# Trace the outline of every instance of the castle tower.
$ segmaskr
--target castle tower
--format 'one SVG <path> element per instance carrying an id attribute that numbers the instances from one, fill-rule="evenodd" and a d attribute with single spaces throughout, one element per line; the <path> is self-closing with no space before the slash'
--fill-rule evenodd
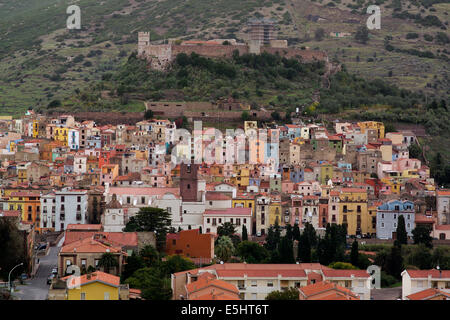
<path id="1" fill-rule="evenodd" d="M 150 32 L 139 32 L 138 35 L 138 55 L 140 55 L 145 54 L 146 48 L 147 47 L 150 45 Z"/>
<path id="2" fill-rule="evenodd" d="M 180 163 L 180 192 L 183 202 L 197 202 L 198 196 L 198 178 L 197 176 L 199 164 L 190 164 Z"/>

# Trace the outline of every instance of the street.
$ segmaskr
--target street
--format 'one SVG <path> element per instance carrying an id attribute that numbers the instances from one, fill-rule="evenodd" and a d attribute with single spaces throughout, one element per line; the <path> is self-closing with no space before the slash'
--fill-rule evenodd
<path id="1" fill-rule="evenodd" d="M 46 300 L 47 298 L 48 292 L 50 285 L 47 284 L 47 277 L 51 274 L 52 268 L 57 267 L 57 259 L 59 251 L 64 240 L 64 237 L 56 247 L 50 247 L 48 255 L 40 257 L 40 265 L 34 279 L 26 280 L 24 285 L 18 285 L 15 290 L 16 290 L 13 294 L 15 297 L 21 300 Z"/>

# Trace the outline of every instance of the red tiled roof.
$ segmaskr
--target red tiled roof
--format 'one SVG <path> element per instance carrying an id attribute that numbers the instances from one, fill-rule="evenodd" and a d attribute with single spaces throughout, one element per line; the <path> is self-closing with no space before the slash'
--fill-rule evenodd
<path id="1" fill-rule="evenodd" d="M 105 237 L 106 242 L 110 242 L 118 246 L 127 246 L 134 247 L 138 245 L 138 240 L 136 232 L 106 232 L 84 231 L 78 231 L 76 232 L 66 232 L 65 237 L 64 245 L 68 245 L 74 242 L 88 238 L 92 238 L 96 235 L 101 235 Z"/>
<path id="2" fill-rule="evenodd" d="M 429 288 L 422 291 L 417 292 L 413 294 L 406 296 L 409 300 L 427 300 L 431 298 L 436 296 L 443 295 L 447 297 L 448 298 L 450 298 L 450 294 L 445 292 L 438 289 L 433 288 Z"/>
<path id="3" fill-rule="evenodd" d="M 338 285 L 334 283 L 327 281 L 322 281 L 317 283 L 306 286 L 299 289 L 300 293 L 308 299 L 315 300 L 313 296 L 330 290 L 330 294 L 325 297 L 320 298 L 319 300 L 342 300 L 338 297 L 343 297 L 345 301 L 348 295 L 348 299 L 359 300 L 358 296 L 350 290 L 344 287 Z"/>
<path id="4" fill-rule="evenodd" d="M 436 222 L 432 216 L 427 216 L 423 214 L 416 214 L 415 217 L 415 223 L 428 223 L 432 224 Z"/>
<path id="5" fill-rule="evenodd" d="M 190 294 L 199 290 L 209 287 L 215 287 L 223 289 L 232 292 L 239 294 L 239 290 L 233 285 L 225 281 L 216 279 L 212 279 L 209 277 L 202 277 L 196 281 L 188 284 L 186 286 L 186 291 Z"/>
<path id="6" fill-rule="evenodd" d="M 0 210 L 0 217 L 19 217 L 21 216 L 21 212 L 17 210 Z"/>
<path id="7" fill-rule="evenodd" d="M 238 297 L 226 294 L 222 292 L 218 293 L 210 293 L 191 299 L 192 300 L 240 300 Z"/>
<path id="8" fill-rule="evenodd" d="M 81 240 L 75 241 L 62 247 L 60 252 L 63 253 L 106 253 L 106 252 L 117 253 L 121 252 L 121 248 L 117 247 L 109 246 L 91 238 L 86 238 Z"/>
<path id="9" fill-rule="evenodd" d="M 80 230 L 86 230 L 84 231 L 93 230 L 99 231 L 102 229 L 102 225 L 100 224 L 69 224 L 66 229 L 67 231 Z"/>
<path id="10" fill-rule="evenodd" d="M 224 194 L 220 192 L 207 192 L 206 195 L 206 200 L 210 201 L 219 200 L 230 200 L 231 198 L 231 197 Z"/>
<path id="11" fill-rule="evenodd" d="M 450 190 L 438 190 L 437 193 L 439 196 L 450 196 Z"/>
<path id="12" fill-rule="evenodd" d="M 436 225 L 435 228 L 437 230 L 441 230 L 445 231 L 446 230 L 450 230 L 450 225 Z"/>
<path id="13" fill-rule="evenodd" d="M 70 277 L 70 276 L 62 278 L 62 280 L 66 280 L 71 282 L 66 285 L 70 286 L 74 286 L 78 284 L 82 286 L 83 285 L 94 282 L 101 282 L 111 286 L 118 287 L 120 284 L 120 277 L 115 276 L 110 274 L 99 271 L 89 274 L 83 275 L 79 277 Z"/>
<path id="14" fill-rule="evenodd" d="M 430 270 L 406 270 L 406 271 L 412 279 L 413 278 L 428 278 L 428 274 L 429 276 L 430 274 L 433 279 L 442 278 L 450 278 L 450 270 L 442 270 L 432 269 Z"/>

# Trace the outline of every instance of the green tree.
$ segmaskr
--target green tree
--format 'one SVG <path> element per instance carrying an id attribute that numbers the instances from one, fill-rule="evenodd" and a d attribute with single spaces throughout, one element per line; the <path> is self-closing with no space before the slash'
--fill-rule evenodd
<path id="1" fill-rule="evenodd" d="M 421 243 L 418 245 L 414 247 L 413 251 L 409 257 L 409 264 L 417 267 L 420 269 L 431 269 L 433 266 L 433 259 L 431 251 L 425 244 Z"/>
<path id="2" fill-rule="evenodd" d="M 412 143 L 408 148 L 409 154 L 409 158 L 420 159 L 422 158 L 422 150 L 417 143 Z"/>
<path id="3" fill-rule="evenodd" d="M 158 268 L 155 267 L 151 268 L 143 268 L 138 270 L 134 273 L 132 277 L 128 278 L 125 283 L 129 284 L 131 288 L 141 289 L 142 293 L 142 297 L 147 300 L 168 300 L 172 298 L 171 282 L 170 278 L 164 276 L 164 272 Z"/>
<path id="4" fill-rule="evenodd" d="M 151 245 L 147 245 L 141 249 L 139 253 L 139 256 L 141 260 L 145 267 L 151 267 L 157 264 L 160 260 L 160 256 L 157 250 Z"/>
<path id="5" fill-rule="evenodd" d="M 366 44 L 367 43 L 369 38 L 369 34 L 368 30 L 366 26 L 359 26 L 357 30 L 355 36 L 355 40 L 360 43 L 362 44 Z"/>
<path id="6" fill-rule="evenodd" d="M 335 269 L 342 269 L 346 270 L 353 269 L 359 269 L 356 266 L 350 263 L 344 262 L 334 262 L 327 266 L 330 268 Z"/>
<path id="7" fill-rule="evenodd" d="M 278 250 L 279 254 L 279 259 L 278 263 L 287 263 L 285 264 L 293 263 L 295 262 L 293 250 L 293 244 L 292 240 L 288 236 L 284 236 L 281 240 Z"/>
<path id="8" fill-rule="evenodd" d="M 405 220 L 403 215 L 400 215 L 398 218 L 398 223 L 396 231 L 397 239 L 400 243 L 401 244 L 407 244 L 408 240 L 408 238 L 406 230 Z"/>
<path id="9" fill-rule="evenodd" d="M 127 262 L 124 266 L 121 276 L 121 281 L 123 282 L 128 278 L 132 276 L 136 271 L 144 267 L 145 266 L 143 261 L 141 257 L 133 251 L 132 255 L 127 258 Z"/>
<path id="10" fill-rule="evenodd" d="M 295 223 L 293 229 L 293 239 L 299 241 L 300 237 L 300 231 L 298 223 Z"/>
<path id="11" fill-rule="evenodd" d="M 116 257 L 116 256 L 109 252 L 105 252 L 107 253 L 103 253 L 98 263 L 98 267 L 102 267 L 104 269 L 105 273 L 109 273 L 111 268 L 117 267 L 118 265 L 118 261 Z"/>
<path id="12" fill-rule="evenodd" d="M 170 277 L 171 275 L 175 273 L 193 269 L 195 269 L 195 265 L 192 260 L 189 259 L 180 255 L 173 255 L 168 257 L 167 256 L 166 261 L 165 260 L 162 264 L 161 269 L 164 273 L 166 277 Z"/>
<path id="13" fill-rule="evenodd" d="M 217 227 L 217 233 L 219 237 L 225 236 L 230 237 L 236 233 L 236 230 L 234 225 L 230 222 L 226 222 Z"/>
<path id="14" fill-rule="evenodd" d="M 149 109 L 145 111 L 144 115 L 144 119 L 147 120 L 152 119 L 154 115 L 153 111 Z"/>
<path id="15" fill-rule="evenodd" d="M 243 111 L 241 115 L 242 122 L 243 121 L 248 121 L 250 120 L 250 116 L 248 112 L 247 111 Z"/>
<path id="16" fill-rule="evenodd" d="M 426 245 L 429 249 L 433 247 L 432 241 L 432 237 L 430 236 L 431 230 L 430 228 L 423 225 L 417 225 L 415 229 L 412 232 L 413 236 L 414 244 L 418 244 L 422 243 Z"/>
<path id="17" fill-rule="evenodd" d="M 303 263 L 307 263 L 311 262 L 312 258 L 311 253 L 311 245 L 310 240 L 305 232 L 303 232 L 300 237 L 300 239 L 298 245 L 298 260 Z"/>
<path id="18" fill-rule="evenodd" d="M 132 232 L 136 231 L 140 232 L 145 231 L 150 232 L 154 232 L 156 236 L 157 248 L 160 252 L 164 250 L 166 241 L 166 236 L 169 230 L 171 223 L 171 215 L 166 210 L 158 208 L 146 207 L 140 209 L 136 216 L 131 218 L 127 224 L 124 230 L 126 232 Z"/>
<path id="19" fill-rule="evenodd" d="M 265 300 L 299 300 L 299 292 L 297 288 L 292 288 L 292 287 L 288 289 L 283 291 L 273 291 L 266 296 Z"/>
<path id="20" fill-rule="evenodd" d="M 386 265 L 387 269 L 387 273 L 393 276 L 398 279 L 400 279 L 401 275 L 400 275 L 403 270 L 403 260 L 401 244 L 396 240 L 392 248 L 390 253 L 387 258 Z"/>
<path id="21" fill-rule="evenodd" d="M 242 241 L 246 241 L 248 240 L 248 236 L 247 229 L 245 225 L 246 224 L 243 224 L 242 229 Z"/>
<path id="22" fill-rule="evenodd" d="M 218 239 L 218 243 L 215 247 L 215 253 L 216 255 L 221 261 L 226 262 L 230 259 L 234 252 L 234 246 L 232 240 L 227 236 L 222 236 Z"/>
<path id="23" fill-rule="evenodd" d="M 281 118 L 280 114 L 276 111 L 275 111 L 271 113 L 271 116 L 273 120 L 277 121 L 281 120 Z"/>
<path id="24" fill-rule="evenodd" d="M 274 226 L 270 226 L 268 230 L 268 233 L 265 241 L 264 246 L 269 252 L 273 252 L 277 250 L 279 244 L 281 239 L 281 231 L 279 227 L 278 222 L 276 221 Z"/>
<path id="25" fill-rule="evenodd" d="M 243 241 L 237 246 L 236 253 L 243 261 L 251 264 L 258 263 L 265 263 L 269 257 L 269 252 L 262 246 L 256 242 L 247 241 Z"/>
<path id="26" fill-rule="evenodd" d="M 318 41 L 322 41 L 325 35 L 325 30 L 323 28 L 319 28 L 315 30 L 315 40 Z"/>
<path id="27" fill-rule="evenodd" d="M 358 243 L 356 239 L 355 239 L 352 244 L 350 256 L 350 261 L 352 265 L 358 265 L 359 255 L 358 247 Z"/>

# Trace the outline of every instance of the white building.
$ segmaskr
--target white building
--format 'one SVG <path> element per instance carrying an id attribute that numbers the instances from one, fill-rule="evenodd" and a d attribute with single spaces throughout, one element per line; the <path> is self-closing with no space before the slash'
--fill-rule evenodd
<path id="1" fill-rule="evenodd" d="M 445 292 L 450 293 L 450 270 L 442 270 L 433 269 L 429 270 L 405 270 L 401 273 L 402 279 L 402 299 L 405 300 L 407 296 L 426 289 L 433 288 L 441 290 Z"/>
<path id="2" fill-rule="evenodd" d="M 50 194 L 41 195 L 40 200 L 40 218 L 41 216 L 40 225 L 40 229 L 55 229 L 56 225 L 56 198 L 55 193 L 48 193 Z"/>
<path id="3" fill-rule="evenodd" d="M 105 210 L 101 218 L 101 223 L 103 227 L 104 232 L 122 232 L 125 227 L 125 216 L 123 208 L 119 201 L 118 202 L 115 194 L 114 194 L 111 201 L 105 206 Z"/>
<path id="4" fill-rule="evenodd" d="M 229 222 L 236 227 L 236 233 L 240 235 L 242 234 L 242 226 L 245 225 L 247 230 L 247 234 L 251 234 L 251 222 L 252 212 L 251 208 L 227 208 L 229 209 L 215 210 L 206 210 L 203 215 L 203 229 L 207 233 L 213 233 L 217 234 L 217 227 L 224 224 L 224 223 Z"/>
<path id="5" fill-rule="evenodd" d="M 55 231 L 64 231 L 68 224 L 87 224 L 87 218 L 88 195 L 86 190 L 76 190 L 69 188 L 65 188 L 60 191 L 55 192 L 56 201 L 55 212 L 56 210 L 55 219 Z"/>

